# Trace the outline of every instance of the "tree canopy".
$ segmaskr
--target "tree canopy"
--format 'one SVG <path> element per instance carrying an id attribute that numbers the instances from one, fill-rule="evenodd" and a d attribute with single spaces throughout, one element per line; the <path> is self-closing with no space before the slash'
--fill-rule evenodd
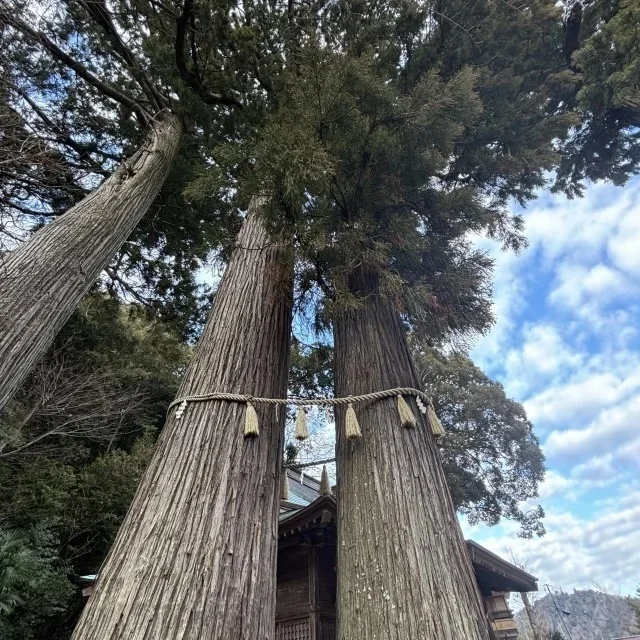
<path id="1" fill-rule="evenodd" d="M 346 302 L 341 280 L 355 250 L 382 273 L 384 290 L 406 308 L 415 325 L 426 323 L 429 333 L 468 339 L 469 333 L 485 331 L 492 321 L 489 309 L 490 263 L 465 242 L 468 231 L 493 234 L 512 247 L 523 246 L 522 220 L 505 209 L 511 198 L 526 203 L 558 168 L 556 187 L 577 194 L 587 178 L 621 182 L 636 171 L 637 130 L 632 127 L 636 49 L 629 26 L 635 17 L 633 3 L 594 1 L 581 10 L 577 28 L 548 0 L 513 3 L 406 2 L 270 3 L 130 2 L 63 2 L 37 16 L 34 8 L 4 0 L 2 112 L 13 133 L 2 141 L 30 155 L 28 163 L 17 159 L 3 172 L 2 233 L 10 246 L 69 207 L 103 180 L 140 140 L 145 113 L 167 106 L 182 116 L 187 130 L 181 155 L 158 200 L 104 274 L 104 286 L 115 295 L 147 304 L 193 337 L 207 300 L 195 274 L 212 253 L 224 257 L 239 226 L 239 210 L 256 190 L 274 195 L 274 225 L 295 230 L 301 247 L 300 292 L 321 286 L 333 291 L 321 306 Z"/>
<path id="2" fill-rule="evenodd" d="M 543 511 L 539 505 L 523 512 L 522 505 L 538 496 L 537 489 L 544 476 L 544 459 L 538 439 L 522 405 L 508 398 L 501 384 L 489 378 L 467 357 L 455 354 L 447 356 L 431 349 L 417 348 L 413 352 L 426 388 L 433 397 L 436 411 L 447 433 L 442 443 L 443 462 L 452 496 L 459 511 L 466 515 L 471 524 L 483 522 L 489 525 L 497 524 L 503 517 L 520 523 L 522 537 L 544 534 Z"/>
<path id="3" fill-rule="evenodd" d="M 572 3 L 565 25 L 565 55 L 575 74 L 577 92 L 573 99 L 577 108 L 582 114 L 582 122 L 561 146 L 563 154 L 555 186 L 556 190 L 564 190 L 570 195 L 581 195 L 586 181 L 608 180 L 616 185 L 623 185 L 629 177 L 637 173 L 640 165 L 640 112 L 639 71 L 640 49 L 636 32 L 639 16 L 638 4 L 630 0 L 604 0 Z"/>

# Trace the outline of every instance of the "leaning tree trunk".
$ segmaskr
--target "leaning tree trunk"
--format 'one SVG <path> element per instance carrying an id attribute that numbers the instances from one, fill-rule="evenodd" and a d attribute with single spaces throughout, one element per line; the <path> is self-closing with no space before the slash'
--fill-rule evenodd
<path id="1" fill-rule="evenodd" d="M 524 607 L 525 611 L 533 636 L 533 640 L 543 640 L 536 617 L 536 615 L 531 604 L 527 593 L 525 592 L 520 593 L 520 594 Z"/>
<path id="2" fill-rule="evenodd" d="M 338 549 L 338 640 L 425 638 L 441 640 L 484 640 L 488 638 L 488 626 L 440 460 L 440 455 L 429 428 L 412 399 L 406 398 L 419 422 L 418 428 L 408 429 L 400 425 L 396 399 L 354 405 L 362 432 L 362 439 L 348 441 L 344 435 L 345 411 L 337 411 Z M 338 396 L 354 395 L 398 387 L 419 388 L 401 318 L 388 301 L 378 295 L 375 275 L 360 273 L 352 279 L 352 291 L 362 297 L 362 307 L 339 315 L 334 321 L 335 359 L 335 389 Z"/>
<path id="3" fill-rule="evenodd" d="M 285 409 L 257 403 L 260 431 L 258 438 L 243 437 L 244 405 L 227 401 L 189 402 L 181 419 L 171 410 L 151 462 L 98 579 L 96 592 L 92 595 L 72 638 L 76 640 L 159 640 L 261 640 L 273 638 L 275 627 L 275 600 L 277 532 Z M 254 211 L 248 217 L 238 237 L 237 245 L 215 298 L 213 309 L 179 392 L 179 397 L 220 391 L 270 397 L 286 397 L 292 302 L 292 262 L 288 247 L 271 242 Z"/>
<path id="4" fill-rule="evenodd" d="M 145 144 L 98 188 L 51 224 L 42 228 L 21 247 L 0 259 L 0 410 L 4 407 L 37 362 L 41 359 L 68 318 L 109 261 L 120 248 L 143 216 L 161 189 L 181 142 L 182 126 L 173 114 L 164 114 L 151 125 Z"/>

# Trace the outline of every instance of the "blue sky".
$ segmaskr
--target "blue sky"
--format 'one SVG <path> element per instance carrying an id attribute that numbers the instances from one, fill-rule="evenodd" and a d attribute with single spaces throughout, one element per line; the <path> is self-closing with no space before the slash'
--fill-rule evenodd
<path id="1" fill-rule="evenodd" d="M 640 582 L 640 273 L 640 177 L 621 188 L 601 184 L 590 187 L 579 201 L 545 193 L 524 211 L 529 248 L 517 256 L 503 251 L 494 243 L 482 239 L 479 244 L 496 256 L 494 296 L 497 322 L 490 333 L 478 342 L 470 355 L 488 375 L 501 381 L 510 396 L 524 403 L 546 454 L 548 471 L 537 501 L 545 508 L 547 535 L 541 539 L 523 540 L 517 537 L 518 526 L 507 522 L 492 528 L 463 526 L 465 534 L 507 558 L 513 552 L 541 582 L 568 589 L 601 586 L 614 593 L 630 594 Z"/>

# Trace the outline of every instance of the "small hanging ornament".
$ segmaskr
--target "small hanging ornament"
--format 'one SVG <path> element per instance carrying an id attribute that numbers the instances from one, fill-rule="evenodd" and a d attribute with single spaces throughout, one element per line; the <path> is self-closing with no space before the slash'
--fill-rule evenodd
<path id="1" fill-rule="evenodd" d="M 281 476 L 281 486 L 280 499 L 285 501 L 289 501 L 289 480 L 287 468 L 283 468 Z"/>
<path id="2" fill-rule="evenodd" d="M 352 403 L 349 403 L 346 413 L 345 422 L 345 430 L 347 439 L 352 440 L 361 438 L 362 434 L 360 428 Z"/>
<path id="3" fill-rule="evenodd" d="M 322 496 L 332 496 L 332 492 L 327 470 L 326 465 L 323 465 L 322 473 L 321 478 L 319 489 L 319 494 Z"/>
<path id="4" fill-rule="evenodd" d="M 432 402 L 429 402 L 427 414 L 428 419 L 433 435 L 437 438 L 445 435 L 445 431 L 434 409 Z"/>
<path id="5" fill-rule="evenodd" d="M 259 436 L 258 417 L 255 408 L 251 402 L 247 402 L 246 405 L 245 415 L 244 436 L 248 437 Z"/>
<path id="6" fill-rule="evenodd" d="M 398 393 L 397 398 L 398 410 L 402 426 L 409 428 L 413 428 L 417 427 L 417 421 L 411 409 L 407 403 L 402 396 Z"/>
<path id="7" fill-rule="evenodd" d="M 302 441 L 307 439 L 310 435 L 307 423 L 306 413 L 303 407 L 299 405 L 298 409 L 295 428 L 295 432 L 294 436 L 296 440 Z"/>
<path id="8" fill-rule="evenodd" d="M 175 416 L 177 420 L 181 419 L 184 412 L 187 404 L 186 400 L 183 400 L 177 408 Z"/>
<path id="9" fill-rule="evenodd" d="M 419 409 L 422 414 L 427 414 L 427 409 L 424 404 L 421 398 L 419 396 L 417 397 L 416 398 L 416 403 Z"/>

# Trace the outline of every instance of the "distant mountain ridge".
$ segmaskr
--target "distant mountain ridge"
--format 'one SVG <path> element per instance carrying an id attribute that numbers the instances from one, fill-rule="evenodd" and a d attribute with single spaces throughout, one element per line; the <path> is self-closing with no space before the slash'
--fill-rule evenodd
<path id="1" fill-rule="evenodd" d="M 635 612 L 627 598 L 592 590 L 574 590 L 573 593 L 555 592 L 551 595 L 547 594 L 533 603 L 534 614 L 548 635 L 555 631 L 561 632 L 566 640 L 608 640 L 640 633 L 640 628 L 636 623 Z M 526 640 L 533 637 L 527 619 L 526 612 L 522 610 L 515 615 L 521 639 Z"/>

